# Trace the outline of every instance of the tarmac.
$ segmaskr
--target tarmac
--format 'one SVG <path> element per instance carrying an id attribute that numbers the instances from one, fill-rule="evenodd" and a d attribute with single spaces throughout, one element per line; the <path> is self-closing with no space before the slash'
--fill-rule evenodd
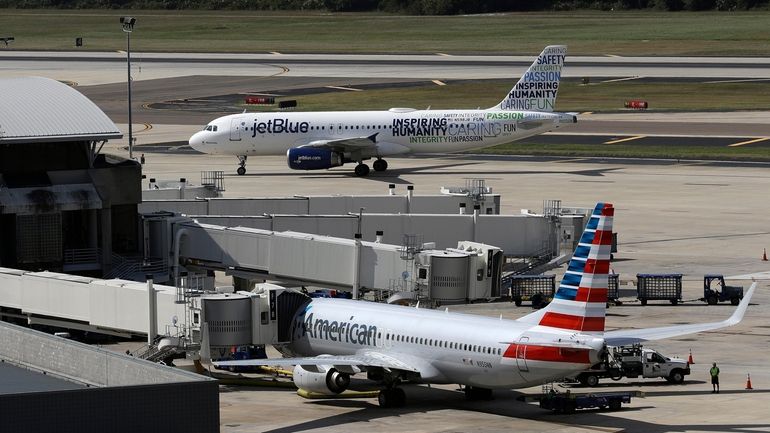
<path id="1" fill-rule="evenodd" d="M 438 194 L 441 186 L 463 186 L 467 179 L 482 178 L 501 196 L 501 213 L 519 213 L 521 209 L 542 210 L 543 199 L 561 199 L 564 206 L 590 207 L 599 200 L 615 203 L 619 249 L 611 268 L 621 275 L 621 288 L 633 288 L 636 273 L 684 273 L 684 302 L 678 306 L 652 300 L 645 308 L 632 298 L 608 311 L 607 329 L 648 327 L 723 320 L 734 310 L 729 304 L 710 306 L 696 299 L 702 297 L 702 276 L 706 273 L 767 277 L 770 263 L 761 260 L 763 248 L 770 247 L 768 187 L 770 174 L 765 165 L 729 164 L 699 161 L 650 161 L 476 156 L 470 155 L 400 158 L 389 158 L 391 170 L 365 178 L 354 177 L 350 166 L 315 172 L 289 171 L 283 157 L 249 158 L 247 176 L 235 176 L 235 157 L 172 153 L 147 153 L 145 176 L 171 180 L 184 177 L 195 182 L 202 170 L 224 170 L 226 197 L 346 194 L 387 194 L 388 183 L 397 184 L 396 194 L 406 194 L 406 185 L 414 185 L 416 194 Z M 766 279 L 760 283 L 743 322 L 735 327 L 647 344 L 667 355 L 687 358 L 691 349 L 695 363 L 684 385 L 670 385 L 663 380 L 645 379 L 604 380 L 597 388 L 575 388 L 572 392 L 639 390 L 646 394 L 617 412 L 589 410 L 570 415 L 556 415 L 515 399 L 518 395 L 540 393 L 540 387 L 496 393 L 493 402 L 467 402 L 455 386 L 407 386 L 408 407 L 400 409 L 379 409 L 375 398 L 356 399 L 306 400 L 287 389 L 222 386 L 220 398 L 222 432 L 372 431 L 444 432 L 449 431 L 600 432 L 695 432 L 770 431 L 770 359 L 767 355 L 770 325 L 766 306 L 770 301 Z M 533 310 L 504 302 L 450 307 L 454 310 L 515 319 Z M 707 373 L 712 361 L 721 367 L 722 391 L 712 395 Z M 754 390 L 745 390 L 747 374 L 751 375 Z M 750 280 L 728 280 L 748 288 Z M 114 144 L 109 153 L 125 152 Z"/>

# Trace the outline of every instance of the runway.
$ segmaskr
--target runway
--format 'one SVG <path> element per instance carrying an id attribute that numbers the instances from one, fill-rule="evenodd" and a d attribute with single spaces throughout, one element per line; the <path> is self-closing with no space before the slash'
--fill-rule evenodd
<path id="1" fill-rule="evenodd" d="M 297 77 L 413 78 L 424 79 L 475 79 L 508 78 L 521 75 L 531 63 L 536 53 L 530 56 L 369 55 L 319 54 L 234 54 L 168 53 L 131 53 L 135 68 L 133 75 L 135 81 L 193 75 L 266 76 L 277 75 Z M 770 79 L 770 58 L 758 57 L 634 57 L 568 56 L 563 73 L 564 78 L 589 77 L 687 77 L 722 79 Z M 118 52 L 41 52 L 1 51 L 0 56 L 0 77 L 16 76 L 20 74 L 48 76 L 52 78 L 76 82 L 82 85 L 104 84 L 125 81 L 125 54 Z"/>

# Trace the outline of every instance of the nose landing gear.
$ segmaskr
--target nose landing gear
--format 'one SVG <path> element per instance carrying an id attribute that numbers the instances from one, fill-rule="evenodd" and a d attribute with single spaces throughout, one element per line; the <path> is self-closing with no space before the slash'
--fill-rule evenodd
<path id="1" fill-rule="evenodd" d="M 247 156 L 245 155 L 238 155 L 237 157 L 239 161 L 239 166 L 236 172 L 237 172 L 238 175 L 245 175 L 246 171 L 245 165 L 246 165 Z"/>

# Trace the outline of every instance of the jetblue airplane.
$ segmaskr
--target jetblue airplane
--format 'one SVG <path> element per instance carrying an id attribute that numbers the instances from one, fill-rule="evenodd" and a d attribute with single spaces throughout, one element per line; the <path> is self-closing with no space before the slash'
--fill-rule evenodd
<path id="1" fill-rule="evenodd" d="M 468 399 L 491 399 L 493 389 L 523 388 L 545 383 L 584 371 L 601 360 L 607 345 L 614 346 L 672 337 L 731 326 L 741 322 L 755 289 L 755 282 L 731 317 L 720 322 L 604 332 L 614 208 L 610 203 L 600 203 L 595 207 L 553 300 L 547 307 L 516 320 L 512 320 L 352 300 L 314 298 L 299 310 L 292 323 L 293 337 L 290 343 L 275 347 L 287 358 L 214 362 L 216 366 L 294 365 L 294 381 L 298 388 L 328 395 L 339 394 L 349 386 L 351 375 L 362 372 L 382 385 L 379 402 L 382 407 L 403 406 L 407 398 L 399 385 L 404 382 L 464 385 Z"/>
<path id="2" fill-rule="evenodd" d="M 287 155 L 288 167 L 298 170 L 318 170 L 341 166 L 346 163 L 356 162 L 355 172 L 356 176 L 368 176 L 370 169 L 363 161 L 374 158 L 373 169 L 382 173 L 389 165 L 383 157 L 411 153 L 450 153 L 482 148 L 510 142 L 546 132 L 578 121 L 574 114 L 553 112 L 566 53 L 566 46 L 547 46 L 507 95 L 496 105 L 488 109 L 440 110 L 419 110 L 408 108 L 392 108 L 386 111 L 246 113 L 223 116 L 211 122 L 189 139 L 190 146 L 203 153 L 234 155 L 239 159 L 238 175 L 246 174 L 246 157 L 253 155 Z"/>

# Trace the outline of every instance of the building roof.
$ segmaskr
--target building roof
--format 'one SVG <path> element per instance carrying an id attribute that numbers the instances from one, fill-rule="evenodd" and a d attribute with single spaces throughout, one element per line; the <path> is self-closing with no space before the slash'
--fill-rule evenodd
<path id="1" fill-rule="evenodd" d="M 21 77 L 23 78 L 0 79 L 0 137 L 0 143 L 15 143 L 48 141 L 101 140 L 120 138 L 122 134 L 117 127 L 98 106 L 72 87 L 51 79 L 40 77 Z"/>

